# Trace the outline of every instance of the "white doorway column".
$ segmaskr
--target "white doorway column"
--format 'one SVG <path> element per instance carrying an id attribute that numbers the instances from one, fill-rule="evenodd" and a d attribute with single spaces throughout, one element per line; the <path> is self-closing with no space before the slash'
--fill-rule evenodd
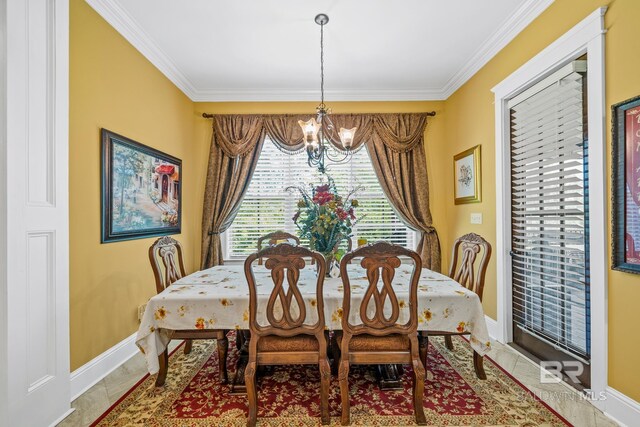
<path id="1" fill-rule="evenodd" d="M 0 136 L 2 140 L 0 151 L 0 425 L 49 426 L 70 412 L 69 372 L 69 322 L 68 139 L 68 79 L 69 9 L 68 0 L 3 0 L 0 4 L 0 39 L 2 54 L 1 75 Z"/>

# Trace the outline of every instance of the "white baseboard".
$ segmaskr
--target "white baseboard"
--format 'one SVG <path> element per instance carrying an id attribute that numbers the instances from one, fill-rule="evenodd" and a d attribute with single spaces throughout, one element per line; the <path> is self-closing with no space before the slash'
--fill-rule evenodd
<path id="1" fill-rule="evenodd" d="M 485 320 L 488 332 L 489 335 L 491 339 L 496 340 L 498 328 L 498 324 L 497 321 L 490 317 L 486 315 L 485 316 Z"/>
<path id="2" fill-rule="evenodd" d="M 636 426 L 640 417 L 640 403 L 634 400 L 615 389 L 608 387 L 606 388 L 607 398 L 604 413 L 619 424 L 623 426 Z"/>
<path id="3" fill-rule="evenodd" d="M 51 427 L 55 427 L 75 411 L 75 408 L 71 408 L 67 411 L 60 417 L 54 422 L 49 426 Z"/>
<path id="4" fill-rule="evenodd" d="M 135 355 L 139 350 L 135 344 L 136 332 L 79 368 L 71 373 L 70 380 L 71 401 L 74 400 L 118 367 Z"/>

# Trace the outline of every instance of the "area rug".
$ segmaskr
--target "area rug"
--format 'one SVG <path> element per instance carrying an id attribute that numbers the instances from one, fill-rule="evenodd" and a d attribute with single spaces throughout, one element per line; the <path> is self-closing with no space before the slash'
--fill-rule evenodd
<path id="1" fill-rule="evenodd" d="M 430 339 L 424 406 L 428 424 L 435 426 L 564 426 L 570 424 L 489 359 L 485 358 L 486 381 L 478 380 L 473 370 L 472 353 L 467 342 L 460 338 L 454 340 L 455 350 L 449 352 L 438 338 Z M 155 376 L 145 376 L 91 426 L 245 426 L 247 410 L 246 397 L 229 395 L 229 387 L 219 383 L 216 345 L 214 341 L 194 342 L 193 351 L 188 356 L 177 350 L 171 357 L 169 371 L 165 386 L 158 388 L 154 387 Z M 315 367 L 303 366 L 267 367 L 258 378 L 258 395 L 259 401 L 258 426 L 319 426 L 319 373 Z M 404 390 L 383 392 L 379 388 L 372 368 L 365 366 L 354 366 L 350 372 L 352 426 L 397 426 L 416 425 L 412 413 L 410 367 L 405 367 L 403 376 Z M 330 399 L 331 425 L 340 425 L 340 399 L 337 378 L 332 378 Z M 232 367 L 237 355 L 232 345 L 228 365 Z"/>

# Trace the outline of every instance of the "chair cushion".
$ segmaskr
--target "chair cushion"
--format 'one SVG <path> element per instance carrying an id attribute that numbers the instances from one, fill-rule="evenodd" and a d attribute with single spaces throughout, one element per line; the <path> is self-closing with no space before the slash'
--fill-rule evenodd
<path id="1" fill-rule="evenodd" d="M 380 337 L 366 334 L 352 336 L 349 345 L 349 351 L 391 351 L 406 350 L 410 349 L 410 341 L 407 335 L 399 334 L 392 334 Z M 335 337 L 340 348 L 342 344 L 342 332 L 338 331 Z"/>
<path id="2" fill-rule="evenodd" d="M 307 351 L 319 351 L 319 343 L 315 336 L 309 335 L 299 335 L 291 337 L 281 337 L 273 335 L 269 335 L 260 338 L 258 342 L 258 352 L 284 352 Z"/>

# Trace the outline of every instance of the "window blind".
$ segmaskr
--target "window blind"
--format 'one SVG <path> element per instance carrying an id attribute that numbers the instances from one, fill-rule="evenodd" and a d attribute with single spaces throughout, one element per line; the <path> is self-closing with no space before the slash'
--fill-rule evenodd
<path id="1" fill-rule="evenodd" d="M 589 359 L 589 303 L 588 226 L 588 185 L 586 123 L 584 82 L 585 61 L 576 61 L 509 102 L 510 118 L 512 252 L 513 323 L 535 336 L 572 355 Z"/>
<path id="2" fill-rule="evenodd" d="M 268 139 L 264 143 L 253 177 L 238 213 L 232 225 L 223 235 L 226 260 L 243 259 L 256 250 L 257 240 L 260 236 L 276 230 L 283 230 L 297 235 L 297 228 L 292 219 L 296 211 L 299 194 L 285 191 L 287 187 L 320 182 L 320 176 L 316 169 L 308 166 L 306 152 L 293 155 L 280 151 L 274 143 Z M 354 229 L 353 241 L 355 246 L 358 238 L 365 238 L 369 241 L 385 240 L 413 249 L 415 245 L 414 231 L 404 225 L 395 213 L 383 192 L 372 166 L 366 149 L 362 148 L 353 155 L 351 161 L 341 164 L 330 164 L 328 173 L 334 180 L 341 195 L 345 195 L 354 187 L 361 185 L 365 188 L 356 196 L 360 203 L 360 207 L 356 211 L 357 216 L 367 215 Z"/>

